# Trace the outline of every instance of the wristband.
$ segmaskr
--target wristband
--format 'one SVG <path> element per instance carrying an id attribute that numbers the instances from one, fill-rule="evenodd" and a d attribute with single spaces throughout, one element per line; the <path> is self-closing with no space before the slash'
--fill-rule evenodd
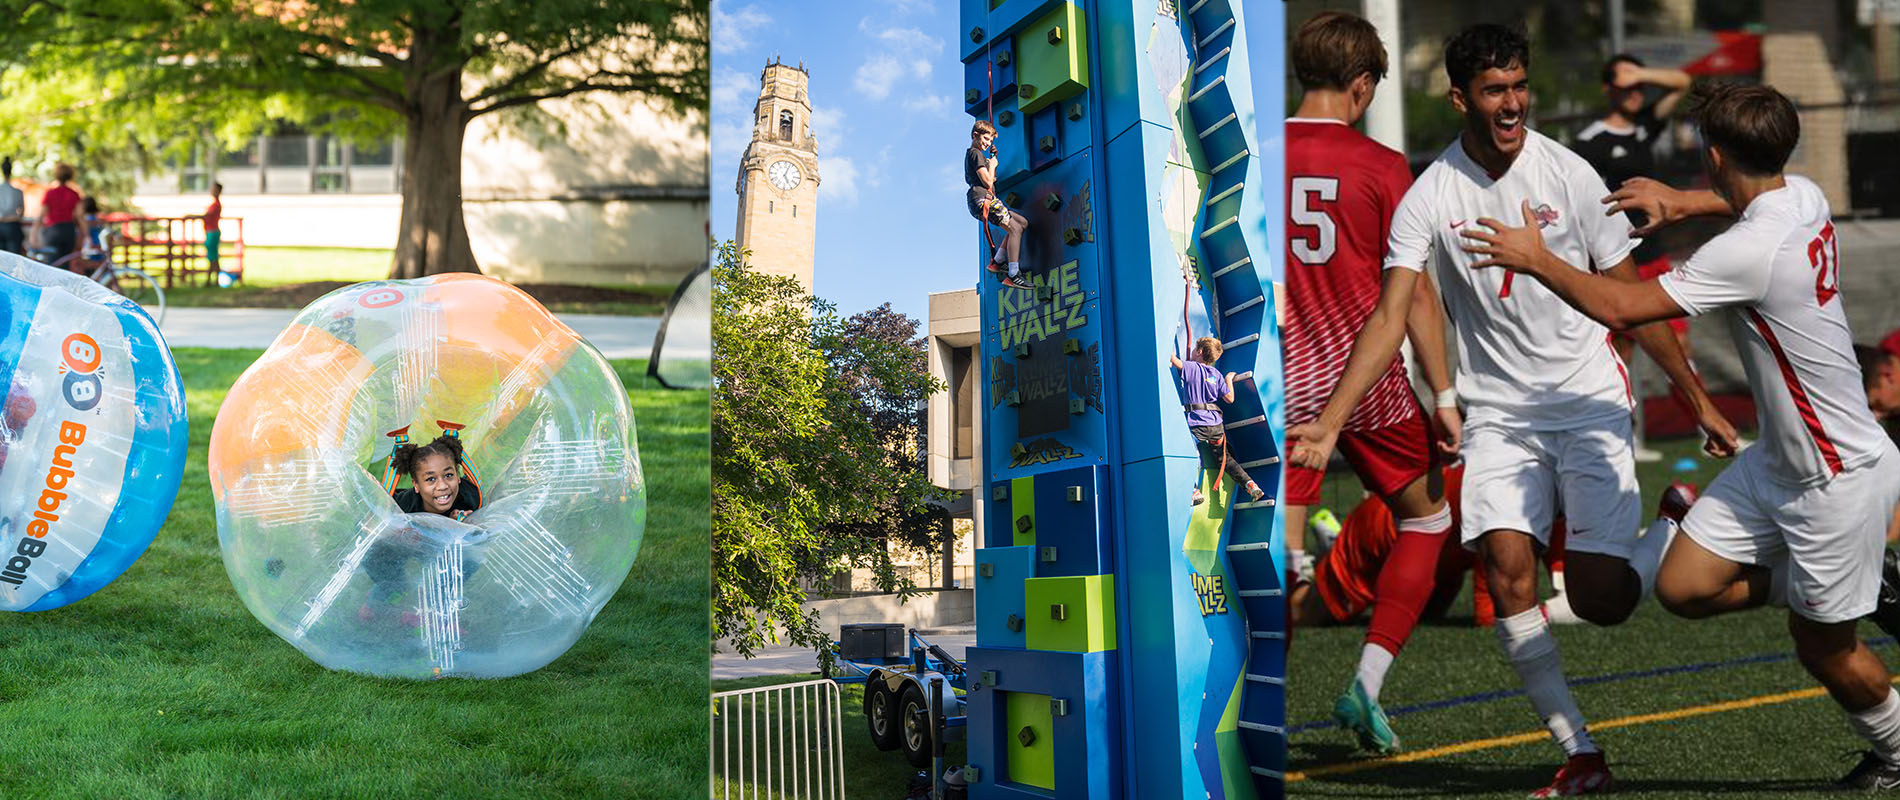
<path id="1" fill-rule="evenodd" d="M 1455 388 L 1449 387 L 1435 393 L 1434 398 L 1435 407 L 1440 409 L 1451 408 L 1456 409 L 1458 397 Z"/>

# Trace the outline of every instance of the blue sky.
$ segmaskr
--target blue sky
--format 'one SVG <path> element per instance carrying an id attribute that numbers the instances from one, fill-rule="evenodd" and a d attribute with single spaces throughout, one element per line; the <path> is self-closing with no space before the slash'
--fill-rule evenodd
<path id="1" fill-rule="evenodd" d="M 713 0 L 713 47 L 711 227 L 717 241 L 732 239 L 735 230 L 737 164 L 751 133 L 750 117 L 764 64 L 774 56 L 810 70 L 814 133 L 819 143 L 820 186 L 814 291 L 848 315 L 889 301 L 897 311 L 924 321 L 928 293 L 974 287 L 981 266 L 975 240 L 980 228 L 964 209 L 961 161 L 973 118 L 962 112 L 962 67 L 952 40 L 958 23 L 956 3 L 903 0 L 829 3 Z"/>

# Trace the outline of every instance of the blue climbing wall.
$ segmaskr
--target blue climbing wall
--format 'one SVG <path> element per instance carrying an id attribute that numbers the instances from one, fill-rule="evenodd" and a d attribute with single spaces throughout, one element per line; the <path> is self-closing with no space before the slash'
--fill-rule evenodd
<path id="1" fill-rule="evenodd" d="M 1282 217 L 1278 159 L 1261 148 L 1261 131 L 1278 126 L 1279 105 L 1268 107 L 1270 125 L 1255 118 L 1256 83 L 1281 84 L 1280 3 L 1241 8 L 1238 0 L 1067 2 L 1060 0 L 959 0 L 966 111 L 998 126 L 998 195 L 1030 220 L 1021 258 L 1035 289 L 1007 289 L 985 273 L 982 291 L 986 530 L 976 578 L 978 646 L 969 653 L 969 757 L 976 798 L 1280 797 L 1284 759 L 1284 607 L 1279 520 L 1280 366 L 1270 226 Z M 1179 380 L 1167 360 L 1195 337 L 1212 335 L 1228 345 L 1219 368 L 1240 375 L 1237 401 L 1225 411 L 1230 448 L 1269 495 L 1254 502 L 1232 481 L 1203 470 L 1182 415 Z M 985 237 L 974 233 L 973 271 L 990 255 Z M 1193 507 L 1189 491 L 1198 484 L 1210 501 Z M 1271 30 L 1266 49 L 1249 24 Z"/>

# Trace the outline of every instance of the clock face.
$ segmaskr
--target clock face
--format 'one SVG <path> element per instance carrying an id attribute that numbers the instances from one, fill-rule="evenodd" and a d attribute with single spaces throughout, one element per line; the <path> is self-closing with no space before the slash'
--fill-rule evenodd
<path id="1" fill-rule="evenodd" d="M 799 185 L 802 180 L 802 174 L 795 163 L 785 160 L 779 160 L 770 165 L 768 169 L 768 177 L 772 184 L 782 190 L 788 191 Z"/>

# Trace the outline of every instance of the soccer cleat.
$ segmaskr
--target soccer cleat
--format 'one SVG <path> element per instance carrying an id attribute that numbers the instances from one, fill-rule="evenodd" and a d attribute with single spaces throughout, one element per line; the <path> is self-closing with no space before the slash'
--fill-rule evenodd
<path id="1" fill-rule="evenodd" d="M 1546 798 L 1572 796 L 1606 791 L 1611 787 L 1612 777 L 1603 753 L 1599 752 L 1573 754 L 1558 771 L 1551 784 L 1530 794 L 1530 798 Z"/>
<path id="2" fill-rule="evenodd" d="M 1865 616 L 1888 635 L 1900 640 L 1900 556 L 1891 549 L 1883 549 L 1883 562 L 1881 572 L 1881 581 L 1875 610 Z"/>
<path id="3" fill-rule="evenodd" d="M 1873 751 L 1864 751 L 1860 761 L 1848 774 L 1837 781 L 1835 785 L 1839 788 L 1866 791 L 1875 791 L 1900 789 L 1900 766 L 1886 760 Z"/>
<path id="4" fill-rule="evenodd" d="M 1680 525 L 1690 508 L 1699 496 L 1695 484 L 1675 480 L 1666 488 L 1659 501 L 1658 516 L 1669 519 Z"/>
<path id="5" fill-rule="evenodd" d="M 1191 500 L 1191 504 L 1197 506 L 1204 503 L 1206 499 L 1204 494 L 1198 487 L 1192 490 Z"/>
<path id="6" fill-rule="evenodd" d="M 1343 528 L 1337 517 L 1330 509 L 1321 508 L 1311 513 L 1308 522 L 1308 530 L 1316 541 L 1316 550 L 1321 554 L 1329 551 L 1337 540 Z"/>
<path id="7" fill-rule="evenodd" d="M 1390 726 L 1387 716 L 1376 701 L 1367 696 L 1361 683 L 1355 678 L 1347 692 L 1336 699 L 1333 711 L 1334 718 L 1341 726 L 1355 733 L 1361 749 L 1380 754 L 1390 754 L 1398 752 L 1401 746 L 1398 738 Z"/>

